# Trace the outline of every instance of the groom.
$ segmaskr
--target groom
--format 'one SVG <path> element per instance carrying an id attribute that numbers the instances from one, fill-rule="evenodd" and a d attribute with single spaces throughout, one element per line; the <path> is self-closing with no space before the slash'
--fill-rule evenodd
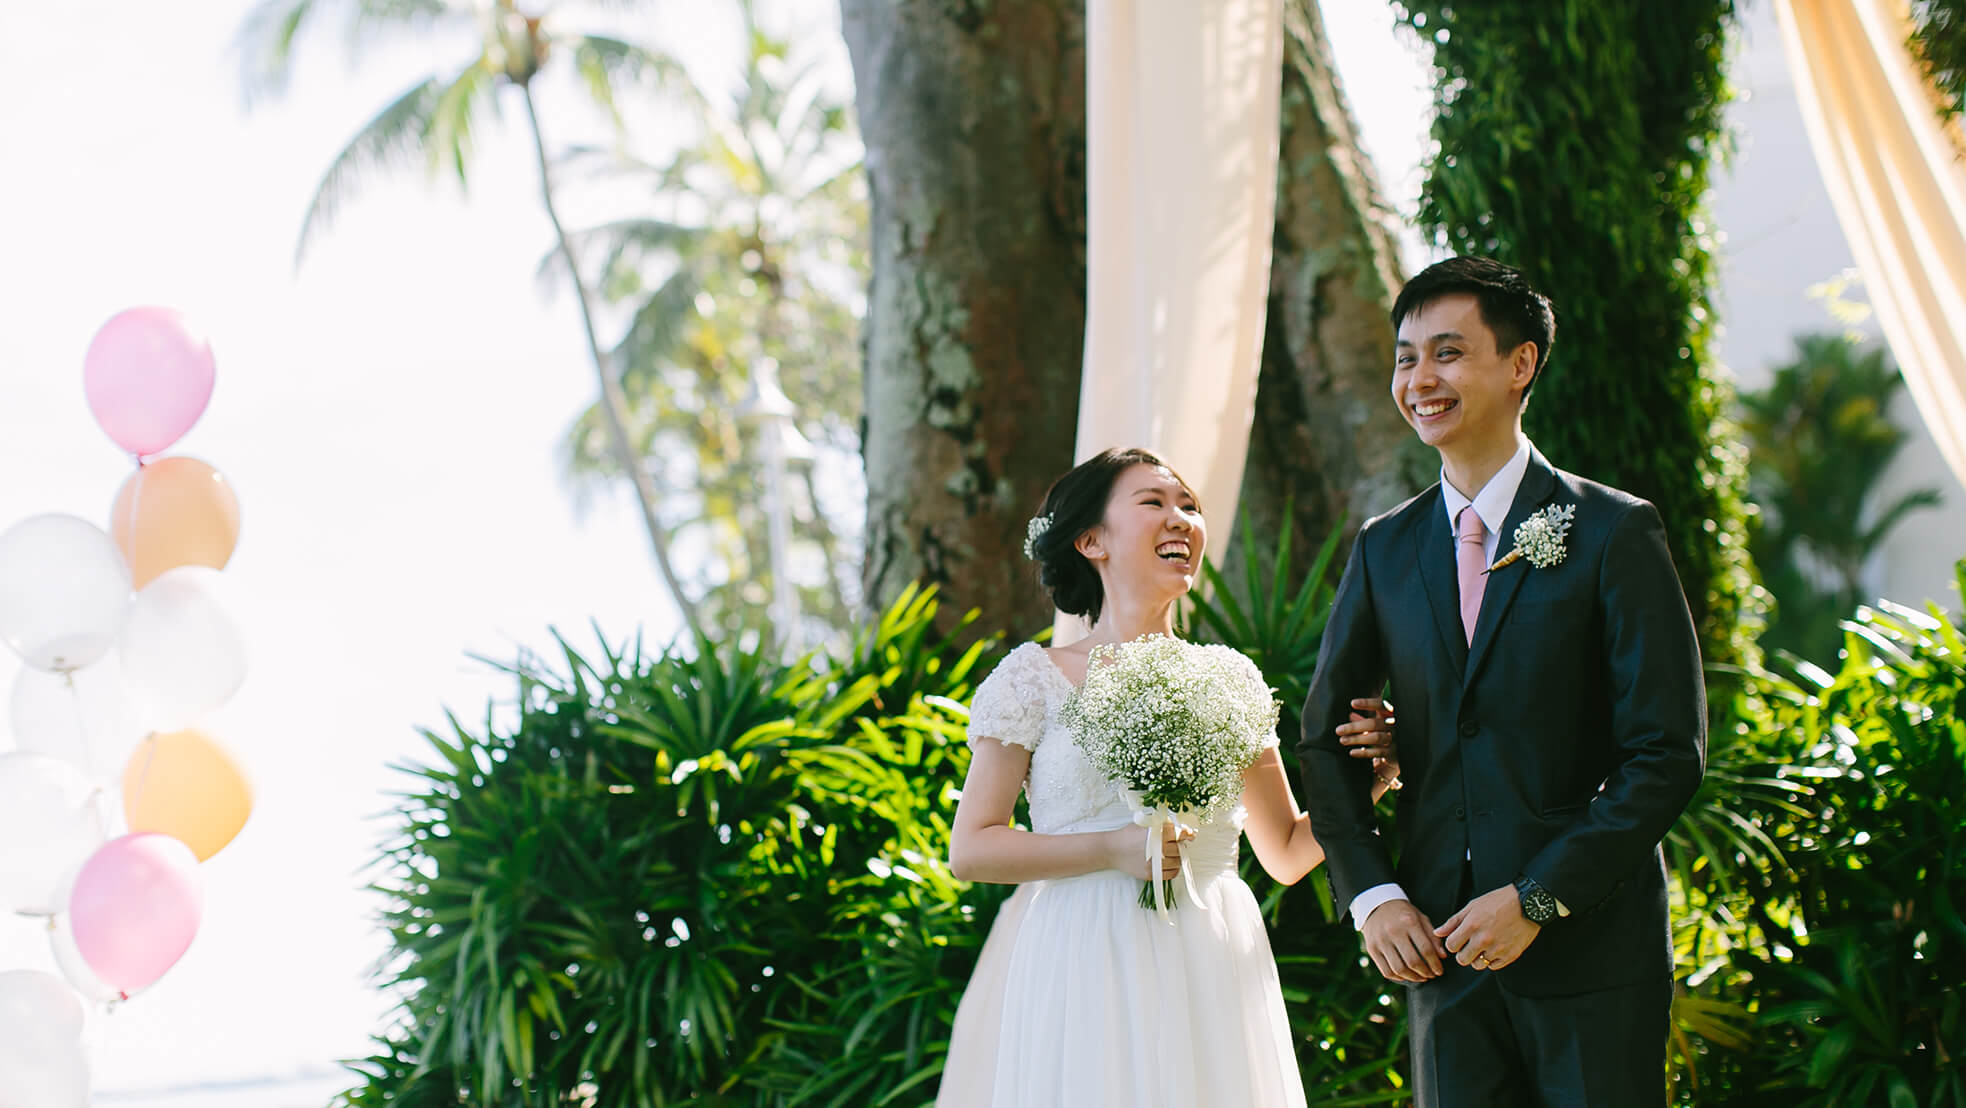
<path id="1" fill-rule="evenodd" d="M 1656 510 L 1649 502 L 1552 467 L 1522 434 L 1521 413 L 1550 352 L 1555 320 L 1549 303 L 1519 272 L 1486 258 L 1456 257 L 1429 267 L 1404 287 L 1391 313 L 1398 334 L 1391 393 L 1405 419 L 1441 459 L 1441 483 L 1361 528 L 1335 599 L 1305 708 L 1299 753 L 1311 823 L 1327 852 L 1330 880 L 1380 973 L 1408 986 L 1412 1078 L 1418 1106 L 1662 1106 L 1672 970 L 1661 840 L 1700 784 L 1704 756 L 1704 690 L 1696 637 Z M 1391 684 L 1403 781 L 1394 819 L 1398 858 L 1375 824 L 1365 763 L 1348 757 L 1334 730 L 1349 719 L 1352 692 Z"/>

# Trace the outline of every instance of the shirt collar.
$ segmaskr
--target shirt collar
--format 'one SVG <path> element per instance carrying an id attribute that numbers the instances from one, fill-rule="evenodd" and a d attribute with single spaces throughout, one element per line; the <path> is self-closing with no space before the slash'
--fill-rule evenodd
<path id="1" fill-rule="evenodd" d="M 1512 457 L 1473 498 L 1472 505 L 1490 534 L 1497 534 L 1504 525 L 1529 464 L 1531 444 L 1525 437 Z M 1447 513 L 1450 534 L 1454 531 L 1459 513 L 1472 502 L 1449 482 L 1443 468 L 1440 480 L 1443 503 Z"/>

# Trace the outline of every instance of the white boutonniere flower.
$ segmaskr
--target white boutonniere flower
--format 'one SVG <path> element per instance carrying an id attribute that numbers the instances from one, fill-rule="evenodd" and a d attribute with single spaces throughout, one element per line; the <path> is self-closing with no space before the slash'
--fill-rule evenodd
<path id="1" fill-rule="evenodd" d="M 1575 505 L 1548 507 L 1530 516 L 1516 529 L 1513 550 L 1490 566 L 1487 572 L 1495 572 L 1525 557 L 1537 568 L 1550 568 L 1562 562 L 1567 554 L 1565 542 L 1575 511 Z"/>

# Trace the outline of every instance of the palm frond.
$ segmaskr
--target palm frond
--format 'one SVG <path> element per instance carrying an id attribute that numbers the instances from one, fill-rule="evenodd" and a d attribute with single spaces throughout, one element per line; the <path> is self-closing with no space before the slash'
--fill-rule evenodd
<path id="1" fill-rule="evenodd" d="M 469 112 L 481 98 L 475 94 L 490 86 L 480 60 L 449 81 L 431 77 L 408 90 L 376 114 L 334 158 L 310 202 L 296 247 L 295 262 L 300 263 L 314 234 L 329 224 L 365 174 L 378 170 L 401 170 L 422 161 L 434 165 L 442 159 L 442 148 L 427 148 L 441 113 L 446 119 L 441 131 L 453 142 L 468 141 Z M 464 166 L 461 150 L 452 159 L 462 179 Z"/>
<path id="2" fill-rule="evenodd" d="M 618 128 L 622 123 L 616 92 L 618 87 L 637 84 L 648 84 L 683 101 L 685 105 L 694 109 L 702 105 L 704 97 L 680 62 L 673 57 L 620 39 L 596 35 L 568 36 L 573 49 L 576 68 L 591 98 L 610 115 Z"/>
<path id="3" fill-rule="evenodd" d="M 665 260 L 677 266 L 687 266 L 692 252 L 699 246 L 705 234 L 702 228 L 666 221 L 649 219 L 623 222 L 611 226 L 603 236 L 610 246 L 598 270 L 603 284 L 616 284 L 629 273 L 644 271 L 655 262 Z"/>
<path id="4" fill-rule="evenodd" d="M 246 102 L 249 107 L 261 98 L 276 97 L 285 93 L 290 83 L 294 48 L 299 33 L 315 14 L 318 0 L 262 0 L 250 10 L 232 46 L 241 61 L 241 82 Z"/>
<path id="5" fill-rule="evenodd" d="M 841 145 L 840 140 L 850 132 L 850 118 L 844 104 L 826 94 L 826 71 L 814 61 L 801 68 L 782 92 L 782 100 L 772 124 L 788 153 L 788 162 L 801 163 L 818 158 L 829 145 Z M 845 144 L 857 148 L 859 144 L 854 142 Z"/>
<path id="6" fill-rule="evenodd" d="M 304 32 L 335 9 L 345 9 L 344 46 L 352 56 L 380 31 L 426 30 L 467 20 L 464 11 L 443 0 L 341 0 L 329 3 L 318 0 L 259 0 L 247 15 L 232 46 L 241 63 L 241 85 L 248 108 L 264 99 L 280 97 L 288 90 L 297 43 Z"/>
<path id="7" fill-rule="evenodd" d="M 689 267 L 680 267 L 654 292 L 640 306 L 629 329 L 612 353 L 624 376 L 624 388 L 641 383 L 627 380 L 637 366 L 646 366 L 657 360 L 667 361 L 681 344 L 684 330 L 696 313 L 695 298 L 701 282 Z"/>
<path id="8" fill-rule="evenodd" d="M 600 244 L 607 252 L 602 262 L 594 268 L 595 287 L 605 288 L 615 277 L 664 257 L 673 259 L 685 253 L 704 232 L 701 228 L 659 219 L 623 219 L 570 232 L 568 238 L 577 256 L 586 257 L 590 248 Z M 536 268 L 535 279 L 549 288 L 554 280 L 566 277 L 565 259 L 556 248 L 542 257 Z"/>
<path id="9" fill-rule="evenodd" d="M 475 117 L 481 107 L 496 113 L 495 76 L 487 65 L 480 63 L 469 67 L 442 92 L 431 115 L 422 145 L 433 173 L 447 163 L 453 169 L 461 186 L 467 183 Z"/>
<path id="10" fill-rule="evenodd" d="M 1922 508 L 1937 507 L 1942 504 L 1942 497 L 1937 489 L 1928 487 L 1915 490 L 1898 499 L 1880 513 L 1876 522 L 1860 535 L 1860 548 L 1867 554 L 1880 545 L 1887 534 L 1907 515 Z"/>
<path id="11" fill-rule="evenodd" d="M 796 198 L 798 202 L 829 195 L 835 191 L 847 188 L 865 169 L 862 152 L 857 150 L 839 155 L 840 164 L 827 166 L 814 183 L 800 192 Z"/>
<path id="12" fill-rule="evenodd" d="M 662 167 L 610 145 L 606 146 L 587 143 L 576 143 L 565 146 L 554 158 L 554 167 L 568 169 L 582 176 L 597 178 L 632 175 L 658 176 L 662 171 Z"/>

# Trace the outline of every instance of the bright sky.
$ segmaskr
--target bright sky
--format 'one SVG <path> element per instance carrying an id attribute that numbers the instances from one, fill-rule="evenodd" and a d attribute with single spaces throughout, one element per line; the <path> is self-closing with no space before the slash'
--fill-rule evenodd
<path id="1" fill-rule="evenodd" d="M 16 91 L 0 114 L 11 152 L 0 258 L 0 528 L 35 512 L 63 511 L 101 522 L 130 465 L 93 424 L 81 391 L 81 356 L 98 325 L 122 307 L 157 302 L 193 313 L 213 336 L 219 371 L 212 407 L 177 450 L 216 465 L 239 492 L 243 537 L 227 576 L 254 658 L 246 686 L 211 724 L 254 776 L 258 808 L 241 838 L 205 866 L 207 908 L 198 940 L 171 974 L 95 1028 L 97 1090 L 132 1094 L 216 1082 L 309 1075 L 331 1088 L 334 1060 L 363 1055 L 387 1008 L 367 974 L 381 947 L 377 898 L 360 890 L 401 776 L 387 765 L 422 756 L 416 726 L 441 724 L 446 706 L 473 722 L 510 684 L 465 654 L 510 658 L 521 643 L 544 648 L 552 625 L 587 643 L 590 618 L 618 639 L 641 625 L 658 638 L 674 626 L 628 500 L 605 501 L 578 517 L 560 480 L 557 442 L 594 390 L 570 302 L 542 299 L 531 275 L 550 243 L 517 110 L 503 129 L 482 136 L 471 195 L 412 175 L 374 181 L 293 271 L 291 247 L 313 185 L 342 141 L 426 67 L 408 53 L 355 72 L 330 48 L 311 53 L 287 101 L 245 114 L 228 45 L 249 4 L 74 0 L 10 10 L 0 63 Z M 1369 145 L 1402 200 L 1414 191 L 1427 94 L 1421 69 L 1394 41 L 1385 5 L 1331 5 L 1332 37 Z M 0 919 L 0 968 L 52 968 L 42 933 L 24 921 Z M 0 693 L 11 687 L 16 661 L 0 659 Z M 127 1094 L 108 1103 L 164 1103 Z M 663 6 L 670 28 L 684 5 Z"/>

